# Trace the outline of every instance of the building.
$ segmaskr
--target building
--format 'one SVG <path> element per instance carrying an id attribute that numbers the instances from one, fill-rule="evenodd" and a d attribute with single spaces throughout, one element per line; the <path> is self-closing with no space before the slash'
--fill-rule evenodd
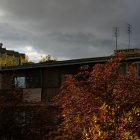
<path id="1" fill-rule="evenodd" d="M 13 86 L 16 87 L 20 87 L 23 92 L 23 99 L 27 101 L 37 102 L 40 101 L 44 100 L 49 102 L 53 96 L 54 97 L 58 92 L 60 87 L 61 86 L 64 79 L 64 75 L 67 74 L 75 74 L 77 73 L 80 66 L 85 65 L 93 66 L 98 63 L 105 63 L 108 58 L 109 60 L 110 56 L 109 56 L 104 57 L 88 58 L 83 59 L 79 59 L 62 61 L 54 61 L 41 63 L 21 65 L 13 67 L 8 67 L 0 70 L 0 87 L 1 91 L 8 90 L 10 90 Z M 136 77 L 140 77 L 140 54 L 139 49 L 132 49 L 126 51 L 128 51 L 129 52 L 127 56 L 126 60 L 123 61 L 122 67 L 120 71 L 123 75 L 127 72 L 128 66 L 131 63 L 135 63 L 137 67 Z M 127 50 L 118 50 L 116 51 L 122 52 Z"/>
<path id="2" fill-rule="evenodd" d="M 1 42 L 0 45 L 0 67 L 14 66 L 21 65 L 25 62 L 25 54 L 13 51 L 14 50 L 6 50 L 6 48 L 2 48 L 3 44 Z"/>
<path id="3" fill-rule="evenodd" d="M 22 123 L 20 122 L 32 123 L 32 117 L 33 109 L 39 105 L 40 101 L 47 101 L 47 107 L 49 114 L 48 112 L 47 121 L 48 119 L 50 125 L 45 127 L 47 127 L 47 131 L 54 128 L 54 131 L 59 124 L 60 124 L 60 120 L 57 117 L 59 111 L 57 107 L 52 104 L 50 102 L 53 97 L 58 94 L 60 88 L 64 80 L 65 73 L 66 74 L 77 74 L 78 70 L 79 70 L 80 66 L 85 65 L 93 66 L 100 63 L 101 64 L 105 63 L 110 57 L 111 56 L 105 56 L 107 57 L 102 57 L 90 58 L 80 59 L 61 61 L 53 61 L 34 64 L 27 64 L 15 66 L 5 67 L 1 69 L 0 70 L 0 96 L 3 96 L 8 95 L 9 91 L 10 91 L 14 88 L 12 87 L 16 87 L 20 88 L 21 94 L 22 94 L 23 104 L 17 107 L 23 107 L 27 109 L 23 111 L 21 108 L 20 116 L 21 114 L 23 116 L 21 120 L 19 119 L 20 124 Z M 140 53 L 129 53 L 126 58 L 122 63 L 122 66 L 120 70 L 120 73 L 124 74 L 127 72 L 128 66 L 131 63 L 135 63 L 137 67 L 136 77 L 140 78 Z M 21 132 L 26 129 L 25 125 L 21 125 Z M 124 51 L 122 50 L 117 50 L 120 51 Z"/>

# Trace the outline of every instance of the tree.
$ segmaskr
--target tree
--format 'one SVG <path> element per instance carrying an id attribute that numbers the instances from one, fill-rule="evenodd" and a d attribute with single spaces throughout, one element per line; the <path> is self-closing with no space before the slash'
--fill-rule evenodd
<path id="1" fill-rule="evenodd" d="M 41 56 L 41 59 L 39 61 L 40 63 L 44 62 L 57 61 L 57 58 L 53 56 L 48 54 L 49 55 L 44 56 Z"/>
<path id="2" fill-rule="evenodd" d="M 26 54 L 24 59 L 21 55 L 20 58 L 20 63 L 23 64 L 30 62 L 29 61 L 29 56 L 27 55 Z"/>
<path id="3" fill-rule="evenodd" d="M 75 140 L 79 139 L 86 140 L 136 140 L 140 139 L 140 80 L 136 79 L 135 72 L 135 66 L 130 65 L 128 71 L 125 75 L 120 74 L 120 70 L 123 64 L 122 62 L 125 58 L 125 54 L 121 53 L 117 53 L 116 55 L 111 57 L 105 64 L 96 64 L 91 71 L 89 66 L 81 66 L 80 71 L 77 75 L 67 75 L 58 95 L 53 99 L 55 105 L 59 106 L 61 110 L 60 118 L 63 120 L 61 126 L 60 124 L 61 132 L 60 139 Z"/>

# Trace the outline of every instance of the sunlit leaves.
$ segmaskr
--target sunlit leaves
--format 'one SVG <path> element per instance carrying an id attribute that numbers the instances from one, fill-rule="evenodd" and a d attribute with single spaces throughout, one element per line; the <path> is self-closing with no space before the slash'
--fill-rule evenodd
<path id="1" fill-rule="evenodd" d="M 92 70 L 88 66 L 84 66 L 80 68 L 80 72 L 76 76 L 70 75 L 66 76 L 66 80 L 61 88 L 60 93 L 54 100 L 56 104 L 62 108 L 61 116 L 62 116 L 64 120 L 62 124 L 63 134 L 67 134 L 68 137 L 75 140 L 79 138 L 85 140 L 127 140 L 136 139 L 136 140 L 140 139 L 140 80 L 136 79 L 135 72 L 135 66 L 129 65 L 128 70 L 125 75 L 121 74 L 120 70 L 123 65 L 122 61 L 125 60 L 125 54 L 119 53 L 110 58 L 105 64 L 98 64 L 94 66 Z"/>

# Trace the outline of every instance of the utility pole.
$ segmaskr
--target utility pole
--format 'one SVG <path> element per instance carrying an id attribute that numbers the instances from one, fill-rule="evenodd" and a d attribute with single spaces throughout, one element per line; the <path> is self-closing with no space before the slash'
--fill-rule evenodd
<path id="1" fill-rule="evenodd" d="M 131 40 L 130 39 L 132 31 L 132 25 L 130 24 L 128 24 L 128 31 L 129 39 L 128 50 L 130 47 L 130 42 Z"/>
<path id="2" fill-rule="evenodd" d="M 118 49 L 118 41 L 119 29 L 118 27 L 114 27 L 113 30 L 113 34 L 116 40 L 116 52 Z"/>

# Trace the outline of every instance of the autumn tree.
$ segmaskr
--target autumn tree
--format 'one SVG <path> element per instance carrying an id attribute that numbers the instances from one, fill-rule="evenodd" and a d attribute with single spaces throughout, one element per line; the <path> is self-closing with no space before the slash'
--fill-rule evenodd
<path id="1" fill-rule="evenodd" d="M 135 66 L 130 65 L 127 73 L 122 75 L 120 72 L 120 70 L 123 65 L 122 61 L 125 61 L 125 54 L 121 53 L 117 53 L 116 55 L 111 57 L 105 64 L 97 64 L 91 69 L 87 66 L 81 66 L 80 71 L 77 75 L 67 75 L 63 84 L 60 90 L 60 92 L 53 100 L 56 105 L 60 107 L 61 111 L 59 118 L 63 120 L 60 126 L 61 132 L 59 136 L 57 136 L 58 139 L 77 140 L 77 139 L 88 140 L 140 140 L 140 81 L 136 77 L 135 72 Z"/>
<path id="2" fill-rule="evenodd" d="M 24 59 L 21 55 L 20 58 L 20 63 L 23 64 L 24 64 L 29 62 L 29 56 L 27 55 L 25 55 Z"/>
<path id="3" fill-rule="evenodd" d="M 41 59 L 39 60 L 40 64 L 42 62 L 44 62 L 57 61 L 57 58 L 49 54 L 45 56 L 41 56 Z"/>

